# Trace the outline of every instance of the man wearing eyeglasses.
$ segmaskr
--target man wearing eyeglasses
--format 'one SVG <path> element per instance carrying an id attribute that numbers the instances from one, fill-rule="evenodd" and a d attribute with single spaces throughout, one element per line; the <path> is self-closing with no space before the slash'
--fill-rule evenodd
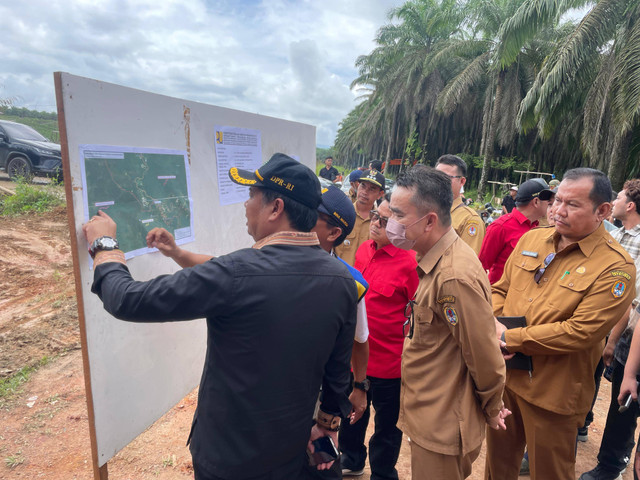
<path id="1" fill-rule="evenodd" d="M 359 184 L 357 192 L 357 198 L 354 204 L 356 212 L 356 222 L 350 234 L 346 237 L 342 243 L 334 249 L 337 256 L 353 267 L 354 264 L 356 252 L 360 245 L 365 241 L 369 239 L 370 211 L 375 209 L 376 201 L 380 199 L 384 194 L 385 188 L 385 178 L 381 173 L 376 170 L 365 170 L 359 180 Z"/>
<path id="2" fill-rule="evenodd" d="M 423 166 L 417 166 L 399 176 L 389 205 L 392 215 L 387 224 L 387 235 L 392 244 L 403 249 L 414 249 L 421 258 L 417 269 L 419 281 L 414 303 L 409 304 L 402 361 L 401 405 L 398 425 L 411 439 L 412 480 L 461 480 L 471 475 L 471 465 L 479 455 L 487 424 L 493 428 L 504 428 L 504 419 L 509 413 L 502 405 L 505 368 L 495 333 L 494 318 L 490 302 L 491 288 L 486 275 L 475 253 L 456 233 L 451 224 L 451 180 L 445 173 Z"/>
<path id="3" fill-rule="evenodd" d="M 479 254 L 485 233 L 485 226 L 479 214 L 474 210 L 463 203 L 462 198 L 462 189 L 466 182 L 467 167 L 466 162 L 456 155 L 447 154 L 440 157 L 437 162 L 435 168 L 444 173 L 450 178 L 453 197 L 451 209 L 451 220 L 453 228 L 459 236 L 475 251 L 476 255 Z"/>
<path id="4" fill-rule="evenodd" d="M 519 187 L 515 202 L 515 207 L 511 213 L 501 216 L 488 226 L 479 255 L 480 260 L 483 266 L 488 272 L 489 281 L 492 284 L 498 281 L 502 275 L 505 263 L 521 236 L 528 231 L 538 226 L 538 220 L 545 216 L 549 200 L 553 194 L 543 179 L 531 179 L 526 181 Z"/>
<path id="5" fill-rule="evenodd" d="M 601 171 L 587 168 L 577 168 L 566 172 L 556 194 L 554 208 L 555 229 L 536 229 L 524 234 L 506 263 L 503 276 L 493 287 L 493 303 L 495 316 L 525 316 L 527 326 L 508 330 L 496 321 L 496 333 L 507 355 L 519 352 L 532 357 L 532 371 L 508 369 L 504 398 L 505 404 L 514 414 L 506 420 L 507 432 L 487 432 L 487 447 L 486 478 L 493 480 L 517 479 L 525 444 L 528 449 L 532 480 L 574 480 L 576 430 L 581 426 L 590 408 L 594 392 L 594 371 L 602 352 L 604 338 L 625 312 L 635 296 L 635 267 L 627 252 L 607 233 L 602 222 L 610 214 L 611 184 Z"/>
<path id="6" fill-rule="evenodd" d="M 402 432 L 396 427 L 399 411 L 401 376 L 401 357 L 404 338 L 402 332 L 402 326 L 405 320 L 404 313 L 407 303 L 413 299 L 418 282 L 416 267 L 415 252 L 402 250 L 390 244 L 385 229 L 390 216 L 389 197 L 385 196 L 377 211 L 371 211 L 370 238 L 361 245 L 356 254 L 355 267 L 360 270 L 370 286 L 365 298 L 369 328 L 369 356 L 366 381 L 354 384 L 355 388 L 366 392 L 366 409 L 362 418 L 353 424 L 342 422 L 339 441 L 342 452 L 342 472 L 345 477 L 362 475 L 367 456 L 367 449 L 364 443 L 372 404 L 375 411 L 375 432 L 369 442 L 369 461 L 372 480 L 398 480 L 398 473 L 395 467 L 402 443 Z"/>

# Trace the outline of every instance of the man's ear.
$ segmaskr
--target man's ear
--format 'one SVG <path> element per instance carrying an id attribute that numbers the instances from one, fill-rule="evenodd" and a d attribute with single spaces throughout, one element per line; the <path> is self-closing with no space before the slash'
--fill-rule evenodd
<path id="1" fill-rule="evenodd" d="M 467 181 L 466 177 L 461 177 L 460 180 L 461 186 L 464 186 L 466 183 L 466 179 Z"/>
<path id="2" fill-rule="evenodd" d="M 612 207 L 611 203 L 607 202 L 600 204 L 596 209 L 596 215 L 599 221 L 601 221 L 609 217 L 611 213 Z"/>
<path id="3" fill-rule="evenodd" d="M 271 208 L 271 212 L 269 216 L 269 220 L 275 220 L 279 218 L 280 216 L 285 214 L 284 207 L 284 201 L 280 198 L 276 198 L 273 202 Z"/>
<path id="4" fill-rule="evenodd" d="M 341 228 L 336 226 L 333 226 L 330 231 L 329 236 L 328 234 L 327 240 L 333 243 L 336 240 L 341 236 L 343 232 Z"/>

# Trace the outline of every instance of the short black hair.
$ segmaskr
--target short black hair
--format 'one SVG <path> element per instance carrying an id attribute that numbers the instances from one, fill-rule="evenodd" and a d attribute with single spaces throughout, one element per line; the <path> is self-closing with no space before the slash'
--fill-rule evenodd
<path id="1" fill-rule="evenodd" d="M 604 173 L 596 169 L 584 167 L 571 169 L 564 173 L 563 180 L 568 180 L 575 181 L 584 178 L 592 178 L 593 186 L 590 192 L 589 197 L 593 204 L 594 210 L 602 204 L 611 201 L 612 187 L 609 179 Z"/>
<path id="2" fill-rule="evenodd" d="M 285 213 L 292 227 L 301 232 L 310 232 L 317 222 L 318 214 L 317 209 L 312 209 L 301 203 L 296 201 L 273 190 L 266 188 L 260 188 L 262 195 L 262 201 L 265 205 L 274 201 L 279 198 L 283 200 Z"/>
<path id="3" fill-rule="evenodd" d="M 333 157 L 331 156 L 327 156 L 326 158 L 325 156 L 325 161 L 329 159 L 333 160 Z"/>
<path id="4" fill-rule="evenodd" d="M 465 161 L 461 158 L 455 155 L 448 154 L 443 155 L 437 160 L 436 165 L 441 164 L 449 165 L 457 167 L 459 176 L 460 175 L 466 178 L 467 174 L 467 165 Z"/>
<path id="5" fill-rule="evenodd" d="M 382 169 L 382 163 L 384 163 L 380 160 L 372 160 L 370 161 L 371 169 L 374 170 L 381 171 Z"/>
<path id="6" fill-rule="evenodd" d="M 453 201 L 453 197 L 450 178 L 444 173 L 424 165 L 417 165 L 399 175 L 396 181 L 396 186 L 415 190 L 411 201 L 422 215 L 432 212 L 437 214 L 440 222 L 443 226 L 447 226 L 451 225 L 451 216 L 450 212 Z"/>

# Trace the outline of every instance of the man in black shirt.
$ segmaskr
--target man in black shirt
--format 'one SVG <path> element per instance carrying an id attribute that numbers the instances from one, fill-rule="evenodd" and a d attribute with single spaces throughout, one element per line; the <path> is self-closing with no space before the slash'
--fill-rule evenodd
<path id="1" fill-rule="evenodd" d="M 518 191 L 518 187 L 514 185 L 510 189 L 508 193 L 504 198 L 502 202 L 502 213 L 505 214 L 510 213 L 516 205 L 515 200 Z"/>
<path id="2" fill-rule="evenodd" d="M 325 167 L 320 170 L 319 176 L 328 180 L 332 182 L 335 182 L 340 174 L 338 170 L 334 167 L 332 167 L 333 157 L 326 157 L 325 162 Z"/>
<path id="3" fill-rule="evenodd" d="M 233 168 L 228 172 L 233 182 L 250 187 L 250 198 L 245 203 L 248 231 L 257 243 L 253 247 L 216 258 L 195 254 L 179 249 L 172 258 L 184 268 L 173 275 L 164 275 L 146 282 L 134 282 L 115 238 L 116 224 L 102 211 L 82 227 L 94 259 L 94 282 L 91 290 L 100 296 L 106 310 L 116 318 L 143 323 L 207 318 L 207 351 L 197 407 L 190 436 L 190 446 L 196 480 L 296 478 L 305 480 L 311 476 L 305 451 L 311 440 L 330 435 L 336 442 L 340 419 L 349 415 L 351 408 L 347 393 L 350 382 L 349 365 L 356 323 L 357 287 L 347 268 L 321 249 L 316 234 L 308 232 L 316 224 L 320 193 L 319 181 L 311 170 L 286 155 L 277 154 L 254 173 Z M 315 427 L 311 422 L 320 384 L 323 392 Z M 159 238 L 147 239 L 166 254 L 166 244 Z M 324 292 L 332 302 L 317 302 L 317 291 Z M 331 463 L 324 463 L 318 469 L 330 468 Z"/>

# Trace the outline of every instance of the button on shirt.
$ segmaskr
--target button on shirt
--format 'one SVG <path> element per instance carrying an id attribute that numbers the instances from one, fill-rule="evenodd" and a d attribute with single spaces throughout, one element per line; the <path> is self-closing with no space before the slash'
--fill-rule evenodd
<path id="1" fill-rule="evenodd" d="M 477 256 L 481 248 L 483 239 L 485 232 L 485 228 L 484 223 L 477 212 L 463 203 L 461 197 L 454 199 L 451 209 L 451 215 L 452 225 L 458 236 L 474 250 Z"/>
<path id="2" fill-rule="evenodd" d="M 521 352 L 532 357 L 533 369 L 531 373 L 521 370 L 508 370 L 506 388 L 538 407 L 563 415 L 586 414 L 590 409 L 594 392 L 594 371 L 602 352 L 604 338 L 625 312 L 635 295 L 635 267 L 627 252 L 600 226 L 593 233 L 557 252 L 557 244 L 560 238 L 554 229 L 536 229 L 524 234 L 506 263 L 502 278 L 493 287 L 493 303 L 495 316 L 526 316 L 527 327 L 510 329 L 504 335 L 509 352 Z M 537 284 L 534 278 L 549 254 L 556 252 Z"/>
<path id="3" fill-rule="evenodd" d="M 377 250 L 374 240 L 366 240 L 356 252 L 355 268 L 361 271 L 369 286 L 365 299 L 368 314 L 369 336 L 369 356 L 367 375 L 378 378 L 401 378 L 401 356 L 404 339 L 403 335 L 404 313 L 407 302 L 413 298 L 418 284 L 417 265 L 415 258 L 415 252 L 402 250 L 390 244 Z"/>
<path id="4" fill-rule="evenodd" d="M 398 425 L 410 439 L 424 449 L 447 455 L 465 455 L 480 446 L 484 438 L 487 417 L 497 416 L 501 408 L 505 373 L 505 364 L 499 349 L 490 299 L 491 288 L 486 275 L 475 253 L 450 229 L 420 260 L 418 268 L 419 282 L 414 309 L 414 336 L 405 340 L 402 362 L 401 406 Z"/>
<path id="5" fill-rule="evenodd" d="M 491 285 L 501 278 L 506 261 L 522 235 L 538 225 L 538 221 L 532 222 L 516 208 L 509 214 L 503 215 L 489 225 L 486 232 L 479 255 L 479 258 L 485 270 L 490 270 L 488 275 Z"/>

